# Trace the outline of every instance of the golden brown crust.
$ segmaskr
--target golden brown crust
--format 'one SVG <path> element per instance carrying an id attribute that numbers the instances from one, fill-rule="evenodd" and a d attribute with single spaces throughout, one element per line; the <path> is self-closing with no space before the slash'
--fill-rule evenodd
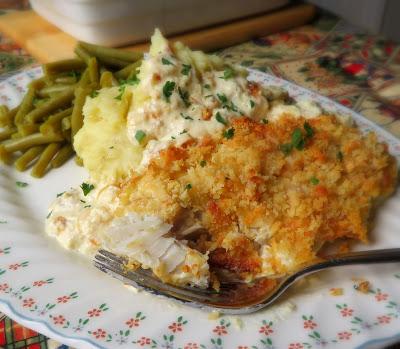
<path id="1" fill-rule="evenodd" d="M 315 258 L 317 250 L 325 243 L 340 238 L 352 238 L 367 242 L 368 221 L 374 202 L 391 194 L 395 187 L 397 172 L 395 161 L 388 153 L 385 145 L 378 142 L 375 135 L 370 134 L 363 138 L 357 129 L 343 125 L 334 116 L 323 116 L 307 121 L 314 131 L 314 135 L 306 139 L 304 150 L 293 149 L 288 156 L 282 152 L 280 145 L 290 142 L 293 131 L 297 128 L 304 132 L 305 119 L 286 116 L 277 122 L 264 125 L 246 118 L 237 118 L 231 126 L 235 130 L 233 139 L 203 139 L 197 142 L 192 141 L 180 147 L 171 147 L 161 152 L 159 157 L 153 160 L 144 174 L 132 178 L 122 186 L 122 197 L 131 210 L 142 213 L 160 215 L 170 224 L 180 220 L 188 209 L 196 213 L 200 222 L 209 232 L 208 240 L 203 237 L 198 242 L 198 249 L 214 251 L 209 257 L 212 264 L 237 271 L 256 274 L 261 271 L 263 262 L 269 263 L 275 273 L 283 273 Z M 260 246 L 269 244 L 269 256 L 260 257 Z"/>

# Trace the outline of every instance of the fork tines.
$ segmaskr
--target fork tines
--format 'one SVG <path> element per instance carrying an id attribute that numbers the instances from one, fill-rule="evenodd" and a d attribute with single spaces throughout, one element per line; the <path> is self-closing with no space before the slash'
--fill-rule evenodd
<path id="1" fill-rule="evenodd" d="M 94 265 L 100 270 L 128 284 L 138 288 L 143 289 L 154 294 L 168 296 L 185 303 L 190 302 L 202 302 L 200 303 L 209 302 L 211 296 L 217 294 L 216 290 L 208 289 L 204 289 L 192 287 L 179 287 L 167 284 L 155 277 L 153 273 L 149 270 L 144 269 L 140 267 L 134 270 L 127 268 L 128 259 L 114 254 L 101 248 L 95 256 Z M 202 306 L 199 304 L 190 304 L 196 306 Z"/>

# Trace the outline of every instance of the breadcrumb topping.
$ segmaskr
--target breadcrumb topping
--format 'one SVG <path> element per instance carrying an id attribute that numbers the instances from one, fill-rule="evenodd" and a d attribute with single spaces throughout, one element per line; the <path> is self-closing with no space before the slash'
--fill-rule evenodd
<path id="1" fill-rule="evenodd" d="M 189 246 L 209 255 L 210 265 L 231 270 L 248 279 L 262 275 L 279 275 L 293 270 L 318 258 L 318 252 L 324 244 L 340 238 L 349 238 L 367 242 L 370 215 L 375 205 L 393 192 L 396 182 L 397 170 L 394 158 L 388 153 L 386 145 L 378 142 L 375 134 L 362 135 L 357 128 L 342 124 L 333 116 L 322 115 L 312 119 L 286 115 L 274 123 L 263 124 L 247 118 L 237 118 L 227 127 L 232 130 L 232 137 L 211 138 L 207 137 L 197 140 L 190 140 L 180 146 L 172 146 L 161 151 L 158 158 L 153 159 L 144 173 L 131 176 L 121 187 L 121 199 L 127 210 L 143 214 L 158 215 L 174 226 L 173 231 L 177 238 L 188 240 Z M 202 228 L 195 233 L 181 234 L 187 227 L 196 224 Z"/>

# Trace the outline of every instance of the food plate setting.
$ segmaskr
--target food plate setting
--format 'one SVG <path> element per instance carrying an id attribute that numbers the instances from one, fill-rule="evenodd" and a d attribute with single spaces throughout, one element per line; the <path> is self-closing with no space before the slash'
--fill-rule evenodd
<path id="1" fill-rule="evenodd" d="M 217 266 L 235 265 L 235 261 L 226 262 L 226 256 L 214 252 L 222 248 L 218 245 L 214 250 L 206 243 L 200 248 L 202 238 L 196 237 L 191 244 L 185 242 L 193 232 L 184 224 L 176 234 L 186 237 L 176 241 L 171 234 L 164 237 L 172 225 L 157 221 L 116 213 L 115 222 L 101 234 L 103 221 L 97 221 L 89 213 L 83 223 L 81 216 L 76 220 L 72 209 L 62 205 L 75 195 L 81 211 L 92 212 L 100 207 L 91 195 L 97 194 L 97 185 L 118 176 L 122 170 L 113 156 L 114 162 L 94 163 L 91 158 L 96 151 L 92 148 L 104 142 L 111 154 L 115 146 L 108 144 L 110 131 L 98 136 L 89 132 L 88 125 L 94 127 L 109 103 L 123 109 L 130 92 L 134 100 L 147 99 L 135 91 L 143 84 L 156 84 L 162 81 L 162 94 L 150 94 L 152 99 L 163 98 L 163 103 L 181 103 L 186 112 L 171 112 L 166 124 L 174 127 L 151 128 L 146 122 L 146 107 L 134 105 L 133 114 L 128 114 L 128 129 L 133 137 L 129 141 L 142 152 L 141 160 L 127 158 L 125 165 L 142 169 L 153 165 L 158 153 L 170 155 L 167 150 L 175 144 L 192 146 L 186 137 L 203 137 L 215 131 L 224 136 L 222 148 L 242 135 L 241 125 L 229 115 L 233 113 L 252 115 L 263 113 L 263 101 L 260 95 L 242 105 L 242 95 L 230 94 L 230 85 L 258 87 L 271 91 L 285 91 L 288 110 L 294 113 L 306 104 L 313 113 L 339 116 L 345 125 L 354 120 L 363 135 L 374 131 L 378 140 L 387 144 L 371 163 L 380 160 L 387 150 L 398 162 L 400 158 L 400 141 L 360 115 L 322 96 L 286 81 L 255 70 L 245 72 L 224 67 L 218 70 L 220 62 L 192 56 L 191 51 L 178 45 L 175 49 L 176 57 L 164 49 L 164 39 L 156 34 L 150 56 L 146 58 L 132 86 L 106 88 L 86 96 L 84 125 L 77 133 L 73 146 L 83 161 L 83 168 L 71 160 L 59 168 L 50 170 L 42 180 L 31 177 L 28 173 L 16 171 L 13 166 L 0 166 L 0 259 L 0 310 L 24 325 L 66 344 L 80 348 L 151 348 L 212 349 L 333 348 L 378 347 L 400 338 L 400 274 L 399 263 L 342 267 L 325 271 L 300 281 L 271 306 L 252 314 L 232 316 L 193 308 L 129 287 L 97 270 L 93 265 L 92 258 L 99 245 L 132 258 L 133 262 L 153 271 L 160 280 L 178 285 L 190 284 L 199 287 L 212 286 L 218 290 L 220 280 L 208 270 L 207 258 Z M 386 173 L 385 180 L 394 192 L 377 208 L 368 235 L 368 242 L 351 244 L 351 251 L 400 247 L 399 226 L 400 195 L 396 189 L 398 180 Z M 188 126 L 197 115 L 197 109 L 187 114 L 191 104 L 196 107 L 195 88 L 184 90 L 150 69 L 159 69 L 164 75 L 178 67 L 185 80 L 195 65 L 203 79 L 214 81 L 218 89 L 213 98 L 211 93 L 198 97 L 215 99 L 215 120 L 201 112 L 196 127 Z M 0 84 L 1 102 L 11 109 L 18 105 L 26 93 L 28 84 L 43 75 L 42 68 L 38 67 L 9 78 Z M 304 124 L 304 130 L 297 128 L 291 135 L 291 143 L 283 144 L 279 154 L 285 159 L 304 150 L 320 130 L 311 115 Z M 292 271 L 297 265 L 291 258 L 289 263 L 271 247 L 269 260 L 283 259 L 279 262 L 263 265 L 256 271 L 234 267 L 245 280 Z M 153 229 L 166 230 L 156 238 L 169 246 L 156 262 L 144 240 L 150 231 L 146 222 Z M 281 105 L 275 105 L 268 120 L 259 116 L 255 130 L 279 122 Z M 133 227 L 143 232 L 142 240 L 125 240 L 123 224 L 128 217 Z M 78 220 L 80 227 L 87 223 L 89 232 L 78 236 L 66 235 L 67 227 L 74 226 Z M 183 202 L 194 206 L 186 197 L 197 190 L 194 182 L 184 182 Z M 120 137 L 114 145 L 123 153 L 127 140 Z M 102 126 L 119 133 L 118 125 L 105 120 Z M 198 167 L 205 168 L 215 160 L 201 158 Z M 320 178 L 310 177 L 310 188 L 319 187 Z M 166 255 L 173 247 L 175 257 L 172 266 Z M 125 189 L 133 191 L 135 181 L 129 181 Z M 366 145 L 377 144 L 374 138 L 367 138 Z M 385 196 L 385 189 L 375 188 L 379 196 Z M 353 237 L 359 240 L 365 240 L 358 231 Z M 158 59 L 161 63 L 160 67 L 150 65 Z M 343 153 L 337 153 L 338 161 L 342 161 Z M 198 221 L 206 225 L 204 216 Z M 212 67 L 201 66 L 204 61 Z M 257 247 L 265 242 L 257 240 Z M 292 255 L 296 262 L 300 255 Z M 151 79 L 145 80 L 150 71 Z M 190 101 L 188 91 L 193 92 Z M 300 137 L 294 137 L 297 129 Z"/>

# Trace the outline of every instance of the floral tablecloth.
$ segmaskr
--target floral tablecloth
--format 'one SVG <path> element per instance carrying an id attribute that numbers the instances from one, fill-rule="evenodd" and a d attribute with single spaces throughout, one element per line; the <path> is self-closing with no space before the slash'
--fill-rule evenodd
<path id="1" fill-rule="evenodd" d="M 400 45 L 382 37 L 365 34 L 362 30 L 355 28 L 339 19 L 327 14 L 320 14 L 312 23 L 289 31 L 258 38 L 248 42 L 216 52 L 229 61 L 240 65 L 265 71 L 286 79 L 330 97 L 346 106 L 355 110 L 390 132 L 400 139 Z M 49 339 L 44 336 L 22 326 L 0 313 L 0 347 L 8 349 L 56 349 L 67 349 L 68 347 Z M 4 79 L 21 69 L 25 69 L 35 63 L 28 54 L 9 39 L 0 34 L 0 80 Z M 3 1 L 0 5 L 8 9 L 14 6 L 22 8 L 27 6 L 26 1 Z"/>

